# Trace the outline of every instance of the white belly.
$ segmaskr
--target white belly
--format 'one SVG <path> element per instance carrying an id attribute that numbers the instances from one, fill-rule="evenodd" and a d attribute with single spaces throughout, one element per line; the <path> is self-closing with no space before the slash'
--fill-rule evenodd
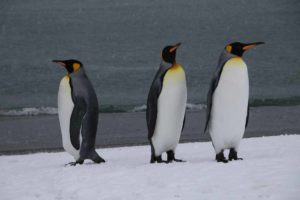
<path id="1" fill-rule="evenodd" d="M 74 106 L 71 95 L 71 88 L 69 82 L 69 78 L 70 77 L 66 76 L 61 80 L 58 93 L 58 113 L 61 130 L 63 146 L 66 151 L 70 154 L 77 160 L 79 157 L 79 150 L 77 150 L 72 146 L 70 136 L 70 120 L 71 116 Z"/>
<path id="2" fill-rule="evenodd" d="M 233 58 L 226 62 L 224 67 L 217 87 L 214 93 L 213 98 L 211 114 L 210 129 L 210 133 L 216 153 L 219 153 L 222 149 L 235 148 L 237 151 L 240 141 L 244 135 L 247 112 L 249 92 L 249 86 L 247 66 L 246 65 L 241 58 Z"/>
<path id="3" fill-rule="evenodd" d="M 158 99 L 158 107 L 156 123 L 154 134 L 152 138 L 152 143 L 154 147 L 156 157 L 157 156 L 161 155 L 164 151 L 175 150 L 180 138 L 185 112 L 187 97 L 187 90 L 186 83 L 185 74 L 181 66 L 179 69 L 173 70 L 167 72 L 164 78 L 163 87 L 160 95 Z"/>

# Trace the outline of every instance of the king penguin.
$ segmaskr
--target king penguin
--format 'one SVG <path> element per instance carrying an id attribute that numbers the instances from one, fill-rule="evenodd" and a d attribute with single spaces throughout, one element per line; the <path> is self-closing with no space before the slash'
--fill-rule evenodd
<path id="1" fill-rule="evenodd" d="M 245 62 L 243 61 L 242 56 L 245 51 L 257 45 L 263 44 L 263 42 L 246 43 L 235 42 L 234 43 L 228 44 L 222 52 L 220 56 L 217 68 L 211 82 L 209 91 L 207 97 L 207 109 L 206 122 L 204 132 L 208 129 L 216 155 L 216 161 L 225 163 L 232 160 L 242 160 L 242 158 L 238 158 L 237 153 L 240 141 L 243 137 L 246 126 L 247 127 L 249 116 L 249 108 L 248 104 L 249 94 L 249 83 L 247 66 Z M 228 160 L 225 157 L 223 153 L 225 149 L 230 149 Z"/>
<path id="2" fill-rule="evenodd" d="M 63 146 L 66 151 L 74 157 L 75 162 L 68 163 L 71 165 L 82 164 L 85 159 L 90 159 L 96 163 L 101 163 L 106 161 L 99 156 L 95 150 L 95 143 L 98 121 L 98 102 L 96 94 L 92 85 L 86 74 L 82 63 L 79 61 L 71 59 L 73 60 L 54 60 L 52 61 L 65 67 L 68 72 L 68 74 L 62 78 L 59 86 L 58 97 L 58 113 L 61 130 Z"/>
<path id="3" fill-rule="evenodd" d="M 180 136 L 184 126 L 187 95 L 186 77 L 184 70 L 180 64 L 176 63 L 176 53 L 177 49 L 180 45 L 180 43 L 172 46 L 166 46 L 161 52 L 162 61 L 153 81 L 148 95 L 146 116 L 148 131 L 148 137 L 151 147 L 151 159 L 150 163 L 168 163 L 173 161 L 178 162 L 182 162 L 182 160 L 175 158 L 175 151 L 180 138 Z M 162 153 L 167 152 L 167 161 L 162 160 Z"/>

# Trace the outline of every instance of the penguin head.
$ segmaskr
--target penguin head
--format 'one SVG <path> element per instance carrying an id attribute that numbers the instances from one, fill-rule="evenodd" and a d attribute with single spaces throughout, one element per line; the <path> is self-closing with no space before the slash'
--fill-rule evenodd
<path id="1" fill-rule="evenodd" d="M 65 67 L 69 74 L 74 73 L 72 72 L 77 72 L 79 69 L 83 67 L 83 65 L 80 61 L 72 59 L 68 60 L 53 60 L 53 62 L 57 63 Z"/>
<path id="2" fill-rule="evenodd" d="M 236 55 L 240 57 L 242 57 L 243 53 L 247 50 L 261 44 L 264 44 L 264 42 L 259 42 L 247 43 L 235 42 L 230 44 L 229 44 L 225 46 L 225 50 L 230 53 Z"/>
<path id="3" fill-rule="evenodd" d="M 164 61 L 168 63 L 174 64 L 176 61 L 176 52 L 177 48 L 181 45 L 181 43 L 177 43 L 177 44 L 172 46 L 168 46 L 164 47 L 164 49 L 162 51 L 161 56 Z"/>

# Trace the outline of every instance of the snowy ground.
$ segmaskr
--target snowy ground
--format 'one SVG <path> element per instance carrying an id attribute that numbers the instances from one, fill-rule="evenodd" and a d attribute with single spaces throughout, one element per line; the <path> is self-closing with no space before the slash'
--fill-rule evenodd
<path id="1" fill-rule="evenodd" d="M 187 200 L 212 199 L 274 199 L 295 200 L 300 198 L 300 135 L 291 135 L 289 136 L 281 136 L 245 139 L 241 142 L 240 156 L 245 159 L 241 161 L 234 161 L 227 164 L 214 162 L 214 153 L 211 143 L 197 143 L 179 144 L 177 151 L 177 157 L 189 161 L 185 163 L 159 164 L 149 164 L 149 156 L 150 150 L 148 146 L 103 149 L 97 150 L 108 162 L 100 165 L 89 163 L 74 167 L 63 165 L 73 159 L 66 153 L 41 153 L 28 155 L 0 156 L 0 200 L 21 199 L 44 199 L 85 199 L 116 200 L 124 199 L 133 200 L 142 200 L 147 199 L 152 200 L 183 199 Z"/>

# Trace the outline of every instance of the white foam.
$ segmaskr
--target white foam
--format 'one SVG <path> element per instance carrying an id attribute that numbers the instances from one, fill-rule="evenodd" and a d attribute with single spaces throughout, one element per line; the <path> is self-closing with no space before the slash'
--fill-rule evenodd
<path id="1" fill-rule="evenodd" d="M 30 107 L 29 108 L 25 108 L 9 110 L 0 110 L 0 115 L 7 116 L 28 116 L 45 115 L 54 115 L 58 113 L 57 108 L 53 107 L 42 107 L 38 108 Z"/>
<path id="2" fill-rule="evenodd" d="M 202 104 L 197 104 L 187 103 L 186 106 L 186 110 L 189 111 L 198 111 L 202 110 L 206 108 L 206 105 Z M 131 110 L 128 112 L 142 112 L 146 111 L 147 107 L 145 104 L 143 105 L 137 106 L 135 107 Z"/>
<path id="3" fill-rule="evenodd" d="M 130 109 L 130 112 L 141 112 L 146 111 L 147 107 L 145 104 L 143 105 L 134 107 L 131 111 Z"/>
<path id="4" fill-rule="evenodd" d="M 187 103 L 186 106 L 186 110 L 191 111 L 198 111 L 202 110 L 206 108 L 206 105 L 202 104 L 197 104 Z"/>

